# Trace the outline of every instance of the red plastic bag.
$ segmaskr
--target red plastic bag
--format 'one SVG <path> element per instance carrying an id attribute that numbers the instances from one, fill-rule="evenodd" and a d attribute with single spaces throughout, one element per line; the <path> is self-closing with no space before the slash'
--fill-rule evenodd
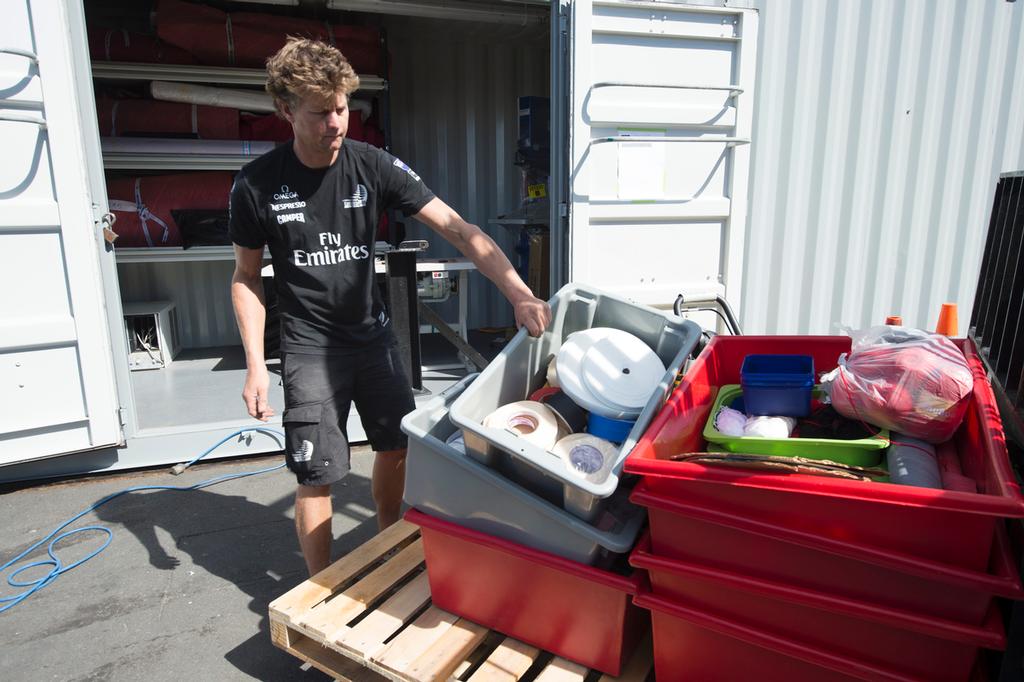
<path id="1" fill-rule="evenodd" d="M 966 414 L 973 390 L 973 377 L 963 354 L 948 338 L 921 330 L 903 327 L 881 326 L 850 333 L 853 340 L 851 354 L 841 356 L 836 369 L 821 378 L 836 410 L 844 416 L 932 443 L 941 443 L 951 438 Z"/>

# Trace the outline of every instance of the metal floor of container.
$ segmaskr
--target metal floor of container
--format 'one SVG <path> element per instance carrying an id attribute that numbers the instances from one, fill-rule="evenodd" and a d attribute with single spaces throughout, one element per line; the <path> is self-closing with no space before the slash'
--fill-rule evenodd
<path id="1" fill-rule="evenodd" d="M 210 424 L 223 424 L 237 421 L 240 426 L 253 423 L 242 403 L 241 394 L 246 372 L 242 346 L 183 350 L 167 368 L 132 372 L 132 381 L 140 431 Z M 418 403 L 444 390 L 468 371 L 463 367 L 445 367 L 458 362 L 454 348 L 438 334 L 421 335 L 424 393 L 416 397 Z M 271 423 L 279 423 L 284 403 L 283 389 L 280 383 L 280 360 L 268 360 L 268 368 L 271 374 L 271 405 L 278 415 Z M 472 332 L 470 338 L 474 346 L 489 360 L 500 350 L 492 344 L 495 335 Z M 357 441 L 365 438 L 355 409 L 349 419 L 350 440 Z M 440 366 L 445 369 L 430 369 Z"/>

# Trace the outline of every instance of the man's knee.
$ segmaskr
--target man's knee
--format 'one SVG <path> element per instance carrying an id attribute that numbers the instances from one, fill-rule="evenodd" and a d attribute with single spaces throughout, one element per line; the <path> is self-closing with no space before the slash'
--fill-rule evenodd
<path id="1" fill-rule="evenodd" d="M 297 500 L 301 500 L 328 497 L 330 494 L 331 485 L 325 485 L 311 486 L 305 485 L 298 485 L 297 487 L 296 496 Z"/>
<path id="2" fill-rule="evenodd" d="M 376 451 L 375 455 L 378 461 L 397 464 L 404 462 L 407 452 L 406 448 L 392 450 Z"/>

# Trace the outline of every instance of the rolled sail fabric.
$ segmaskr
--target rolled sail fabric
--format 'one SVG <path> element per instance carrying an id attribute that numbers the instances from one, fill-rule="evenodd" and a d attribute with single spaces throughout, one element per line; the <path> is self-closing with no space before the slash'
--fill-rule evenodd
<path id="1" fill-rule="evenodd" d="M 510 432 L 545 450 L 551 450 L 558 439 L 559 429 L 554 413 L 546 405 L 531 401 L 519 401 L 502 406 L 487 416 L 483 422 L 484 427 L 499 429 Z"/>
<path id="2" fill-rule="evenodd" d="M 108 204 L 117 219 L 113 230 L 118 234 L 116 248 L 137 247 L 182 246 L 182 234 L 173 217 L 173 211 L 179 209 L 208 210 L 227 210 L 233 178 L 231 173 L 226 171 L 205 171 L 167 175 L 114 178 L 107 181 Z M 203 142 L 180 140 L 176 142 Z M 132 138 L 124 138 L 127 143 Z"/>
<path id="3" fill-rule="evenodd" d="M 161 40 L 188 52 L 201 63 L 210 65 L 264 68 L 267 59 L 284 46 L 289 36 L 298 36 L 326 42 L 338 48 L 358 73 L 384 74 L 380 29 L 370 26 L 343 25 L 286 15 L 238 11 L 228 13 L 214 7 L 176 0 L 157 0 L 155 7 L 157 33 Z"/>
<path id="4" fill-rule="evenodd" d="M 150 88 L 151 96 L 156 100 L 231 108 L 244 111 L 263 113 L 272 113 L 276 110 L 271 96 L 264 92 L 237 90 L 175 82 L 151 81 Z"/>
<path id="5" fill-rule="evenodd" d="M 557 392 L 544 396 L 539 400 L 554 412 L 556 418 L 565 435 L 584 432 L 587 422 L 587 412 L 573 401 L 570 397 L 558 389 Z"/>
<path id="6" fill-rule="evenodd" d="M 175 102 L 129 99 L 97 98 L 96 103 L 99 127 L 101 134 L 112 136 L 178 135 L 193 136 L 200 139 L 233 140 L 239 139 L 240 126 L 239 112 L 234 109 Z"/>

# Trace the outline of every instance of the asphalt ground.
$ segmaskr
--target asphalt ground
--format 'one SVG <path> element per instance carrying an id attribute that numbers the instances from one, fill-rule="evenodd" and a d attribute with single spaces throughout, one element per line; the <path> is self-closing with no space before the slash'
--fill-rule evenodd
<path id="1" fill-rule="evenodd" d="M 302 670 L 300 660 L 271 645 L 267 604 L 308 577 L 294 531 L 294 478 L 286 469 L 230 481 L 201 490 L 132 492 L 112 500 L 68 528 L 102 524 L 113 532 L 112 542 L 101 554 L 64 574 L 0 616 L 0 680 L 325 680 L 330 678 L 315 669 Z M 266 468 L 284 461 L 281 455 L 196 464 L 179 477 L 165 469 L 102 476 L 0 489 L 0 562 L 7 562 L 71 517 L 118 490 L 141 485 L 189 485 L 223 475 Z M 377 532 L 370 486 L 372 453 L 367 445 L 353 448 L 353 472 L 334 486 L 333 559 L 362 544 Z M 67 565 L 101 545 L 106 536 L 97 530 L 72 535 L 55 550 Z M 38 567 L 19 576 L 23 581 L 45 575 L 50 567 Z M 0 581 L 0 598 L 22 591 L 7 585 L 6 574 Z M 32 554 L 26 563 L 46 557 L 45 546 Z"/>

